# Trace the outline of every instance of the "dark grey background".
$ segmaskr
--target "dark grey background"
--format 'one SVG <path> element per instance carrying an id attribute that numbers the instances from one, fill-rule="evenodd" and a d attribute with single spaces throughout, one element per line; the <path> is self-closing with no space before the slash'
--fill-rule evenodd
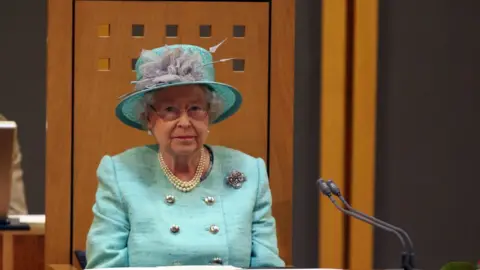
<path id="1" fill-rule="evenodd" d="M 17 122 L 19 139 L 23 156 L 22 164 L 24 171 L 24 178 L 28 208 L 31 214 L 43 214 L 45 197 L 45 153 L 46 107 L 46 0 L 27 0 L 23 1 L 2 1 L 0 9 L 0 33 L 1 37 L 0 46 L 0 79 L 1 83 L 0 94 L 0 112 L 8 118 Z"/>
<path id="2" fill-rule="evenodd" d="M 292 255 L 293 265 L 297 267 L 318 267 L 318 194 L 315 181 L 319 174 L 319 126 L 320 76 L 321 20 L 319 16 L 322 4 L 321 0 L 303 0 L 295 2 L 295 80 L 294 85 L 295 89 L 294 100 L 294 154 L 293 185 L 293 198 Z"/>
<path id="3" fill-rule="evenodd" d="M 446 261 L 457 260 L 475 262 L 480 259 L 480 225 L 479 202 L 480 182 L 478 178 L 480 143 L 479 109 L 480 101 L 480 71 L 478 67 L 480 44 L 480 0 L 392 0 L 380 1 L 379 38 L 379 82 L 378 111 L 376 201 L 375 209 L 378 216 L 404 228 L 410 233 L 416 246 L 418 265 L 421 269 L 439 269 Z M 378 231 L 375 234 L 375 268 L 398 266 L 399 242 L 394 236 Z"/>

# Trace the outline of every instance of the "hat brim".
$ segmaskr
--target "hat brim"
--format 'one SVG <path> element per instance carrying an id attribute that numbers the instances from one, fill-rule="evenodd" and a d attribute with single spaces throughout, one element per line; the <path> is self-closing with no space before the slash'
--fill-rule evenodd
<path id="1" fill-rule="evenodd" d="M 212 91 L 216 93 L 223 103 L 223 111 L 217 118 L 212 121 L 212 125 L 218 123 L 230 117 L 238 111 L 242 103 L 242 96 L 237 89 L 227 84 L 209 81 L 196 81 L 194 82 L 182 82 L 160 85 L 157 87 L 140 90 L 129 94 L 120 101 L 115 110 L 115 113 L 118 119 L 123 123 L 131 127 L 141 130 L 146 130 L 140 118 L 139 112 L 141 111 L 139 107 L 145 94 L 156 91 L 175 86 L 190 85 L 200 85 L 207 86 Z"/>

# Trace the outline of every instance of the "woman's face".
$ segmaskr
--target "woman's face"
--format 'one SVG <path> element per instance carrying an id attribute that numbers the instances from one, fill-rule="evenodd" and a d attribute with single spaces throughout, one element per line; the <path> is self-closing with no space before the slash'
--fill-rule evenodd
<path id="1" fill-rule="evenodd" d="M 162 150 L 166 151 L 175 156 L 182 156 L 189 155 L 202 148 L 207 139 L 209 118 L 208 113 L 208 105 L 204 91 L 199 85 L 187 85 L 170 87 L 159 91 L 154 94 L 154 104 L 149 108 L 148 115 L 148 127 L 156 139 Z"/>

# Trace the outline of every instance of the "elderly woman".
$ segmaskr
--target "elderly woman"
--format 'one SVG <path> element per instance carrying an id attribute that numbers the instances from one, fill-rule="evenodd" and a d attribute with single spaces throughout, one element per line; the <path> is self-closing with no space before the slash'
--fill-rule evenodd
<path id="1" fill-rule="evenodd" d="M 239 151 L 219 146 L 206 145 L 210 125 L 225 120 L 238 110 L 242 101 L 240 93 L 231 86 L 214 81 L 214 63 L 211 52 L 199 47 L 190 45 L 173 45 L 142 52 L 136 64 L 137 79 L 135 91 L 123 97 L 116 109 L 116 115 L 125 125 L 146 131 L 155 138 L 157 144 L 134 148 L 117 155 L 103 157 L 97 171 L 99 183 L 93 208 L 94 219 L 87 237 L 87 268 L 136 267 L 147 267 L 177 265 L 229 265 L 237 267 L 283 267 L 284 263 L 278 253 L 275 222 L 271 209 L 272 200 L 265 163 L 262 159 L 252 157 Z"/>

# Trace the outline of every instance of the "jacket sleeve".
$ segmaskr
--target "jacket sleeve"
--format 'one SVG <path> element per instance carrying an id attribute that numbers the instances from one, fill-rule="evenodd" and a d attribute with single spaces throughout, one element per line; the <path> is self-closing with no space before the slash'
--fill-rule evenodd
<path id="1" fill-rule="evenodd" d="M 272 214 L 272 199 L 265 162 L 258 157 L 257 162 L 259 176 L 258 177 L 259 183 L 256 203 L 254 208 L 252 230 L 252 242 L 251 267 L 284 267 L 285 263 L 279 256 L 277 241 L 275 220 Z"/>
<path id="2" fill-rule="evenodd" d="M 11 196 L 8 213 L 10 215 L 24 215 L 28 214 L 27 204 L 26 203 L 24 186 L 22 165 L 21 167 L 22 156 L 20 146 L 18 139 L 18 133 L 15 133 L 13 149 L 12 165 L 11 192 Z M 0 113 L 0 121 L 7 121 L 8 119 Z"/>
<path id="3" fill-rule="evenodd" d="M 104 156 L 101 161 L 97 170 L 98 184 L 96 195 L 96 200 L 92 210 L 94 216 L 93 221 L 87 236 L 86 250 L 87 264 L 86 269 L 100 268 L 128 267 L 127 241 L 130 229 L 127 211 L 120 192 L 116 177 L 116 172 L 113 160 L 110 156 Z"/>

